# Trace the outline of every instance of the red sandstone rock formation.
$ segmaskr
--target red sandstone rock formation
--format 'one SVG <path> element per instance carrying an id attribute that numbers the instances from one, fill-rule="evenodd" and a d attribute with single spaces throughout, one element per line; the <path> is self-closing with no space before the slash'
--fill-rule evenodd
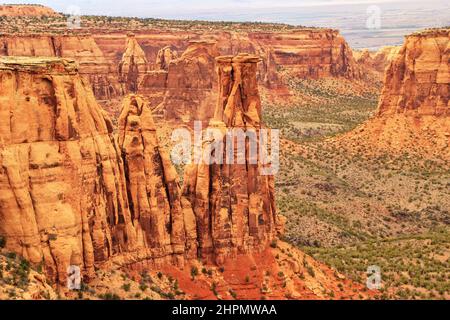
<path id="1" fill-rule="evenodd" d="M 14 36 L 6 35 L 0 37 L 0 56 L 19 56 L 42 57 L 61 57 L 75 60 L 79 65 L 79 72 L 85 78 L 90 81 L 92 88 L 97 99 L 102 100 L 107 100 L 122 94 L 118 81 L 117 71 L 113 68 L 111 63 L 107 61 L 92 37 L 88 35 L 60 35 L 54 36 L 42 35 Z"/>
<path id="2" fill-rule="evenodd" d="M 385 83 L 379 108 L 379 115 L 397 113 L 414 115 L 449 116 L 450 114 L 449 98 L 450 94 L 450 72 L 449 68 L 450 56 L 450 31 L 447 29 L 414 34 L 408 37 L 404 45 L 399 51 L 386 71 Z"/>
<path id="3" fill-rule="evenodd" d="M 275 209 L 273 177 L 262 175 L 260 171 L 262 165 L 260 161 L 250 162 L 249 148 L 247 144 L 244 156 L 247 160 L 245 164 L 213 164 L 203 163 L 193 166 L 188 170 L 185 180 L 184 193 L 191 201 L 197 220 L 199 244 L 199 253 L 205 259 L 212 259 L 219 264 L 223 264 L 226 257 L 234 257 L 239 253 L 257 252 L 266 248 L 275 236 L 280 226 L 280 221 Z M 261 104 L 258 91 L 256 74 L 259 57 L 248 55 L 226 56 L 217 58 L 219 79 L 219 96 L 214 118 L 210 123 L 210 127 L 220 129 L 225 140 L 226 130 L 239 128 L 247 132 L 253 131 L 257 134 L 261 128 Z M 207 138 L 203 144 L 203 152 L 210 152 L 212 142 Z M 232 155 L 237 158 L 238 149 L 236 143 Z M 208 158 L 214 156 L 207 153 Z M 224 160 L 226 154 L 224 149 Z"/>
<path id="4" fill-rule="evenodd" d="M 365 77 L 372 75 L 377 81 L 383 81 L 385 70 L 390 64 L 397 54 L 401 47 L 393 46 L 387 46 L 382 48 L 375 52 L 371 52 L 366 49 L 359 51 L 354 51 L 353 53 L 356 61 L 359 66 L 364 73 Z"/>
<path id="5" fill-rule="evenodd" d="M 450 55 L 450 29 L 437 29 L 414 34 L 407 37 L 405 43 L 395 56 L 392 62 L 386 71 L 384 85 L 377 115 L 373 118 L 342 139 L 344 144 L 356 145 L 364 141 L 362 145 L 375 146 L 372 151 L 384 152 L 388 150 L 397 154 L 408 153 L 416 153 L 424 157 L 450 159 L 450 106 L 449 102 L 450 92 L 450 73 L 449 69 Z"/>
<path id="6" fill-rule="evenodd" d="M 127 40 L 126 49 L 122 57 L 122 59 L 119 65 L 119 69 L 120 81 L 124 84 L 125 92 L 137 92 L 140 81 L 141 82 L 144 75 L 148 70 L 148 62 L 144 52 L 136 40 L 134 34 L 129 34 Z"/>
<path id="7" fill-rule="evenodd" d="M 81 265 L 88 275 L 94 274 L 94 264 L 105 261 L 115 253 L 135 249 L 137 241 L 126 199 L 125 182 L 120 158 L 113 142 L 111 123 L 105 116 L 85 82 L 76 72 L 76 66 L 73 62 L 51 58 L 15 58 L 5 57 L 0 59 L 0 151 L 0 233 L 6 236 L 8 249 L 19 253 L 36 265 L 43 262 L 50 277 L 62 281 L 65 277 L 69 265 Z"/>
<path id="8" fill-rule="evenodd" d="M 378 72 L 384 75 L 385 69 L 389 66 L 391 62 L 395 57 L 401 47 L 397 46 L 385 46 L 375 52 L 372 52 L 366 49 L 359 51 L 354 51 L 354 56 L 357 63 L 364 67 L 373 69 Z"/>
<path id="9" fill-rule="evenodd" d="M 181 196 L 177 173 L 171 162 L 169 155 L 159 146 L 156 130 L 149 105 L 139 96 L 132 95 L 125 98 L 119 120 L 119 144 L 123 155 L 129 202 L 135 224 L 142 228 L 138 233 L 138 238 L 155 252 L 154 256 L 164 256 L 174 253 L 183 259 L 185 251 L 190 258 L 195 258 L 197 254 L 197 246 L 196 221 L 190 203 Z"/>
<path id="10" fill-rule="evenodd" d="M 113 135 L 113 124 L 98 105 L 86 80 L 79 76 L 74 62 L 52 58 L 29 58 L 5 57 L 0 59 L 0 232 L 7 240 L 7 249 L 17 252 L 36 265 L 43 263 L 50 278 L 61 282 L 65 279 L 68 266 L 77 264 L 88 277 L 94 275 L 94 266 L 114 258 L 118 264 L 161 262 L 183 264 L 185 254 L 193 257 L 196 252 L 195 220 L 187 202 L 181 198 L 175 172 L 168 159 L 159 148 L 148 108 L 137 98 L 126 99 L 120 122 L 120 144 L 125 162 L 124 167 L 119 147 Z"/>
<path id="11" fill-rule="evenodd" d="M 281 67 L 295 75 L 302 78 L 310 78 L 317 79 L 331 77 L 360 78 L 360 73 L 353 57 L 352 52 L 345 40 L 336 30 L 328 29 L 301 29 L 287 33 L 265 33 L 259 32 L 248 34 L 249 41 L 257 48 L 257 53 L 265 57 L 265 64 L 271 65 L 270 59 L 273 60 L 272 66 L 268 70 L 272 72 L 276 71 L 277 66 Z M 266 51 L 266 55 L 261 53 Z M 254 52 L 252 51 L 242 51 L 245 52 Z"/>
<path id="12" fill-rule="evenodd" d="M 169 120 L 180 122 L 189 122 L 195 119 L 208 121 L 212 116 L 213 110 L 208 108 L 216 93 L 210 84 L 216 84 L 213 62 L 216 56 L 246 52 L 261 56 L 263 60 L 258 67 L 258 80 L 264 89 L 267 97 L 286 99 L 289 95 L 288 87 L 283 83 L 283 70 L 301 78 L 322 78 L 333 77 L 358 78 L 362 75 L 346 43 L 337 31 L 329 29 L 309 29 L 305 28 L 286 32 L 230 32 L 208 31 L 201 32 L 170 30 L 142 30 L 133 37 L 127 40 L 127 30 L 106 33 L 96 29 L 90 31 L 91 35 L 8 35 L 0 36 L 0 55 L 43 56 L 55 56 L 73 59 L 80 63 L 80 73 L 90 81 L 97 99 L 107 101 L 122 96 L 128 92 L 136 92 L 145 95 L 153 105 L 159 105 L 165 98 L 166 102 L 158 110 L 157 116 L 164 116 Z M 203 51 L 198 58 L 200 62 L 194 62 L 192 47 L 201 45 L 193 44 L 192 40 L 217 43 L 213 52 L 207 53 L 212 57 L 206 57 Z M 194 82 L 201 81 L 193 84 L 176 79 L 178 72 L 186 72 Z M 187 51 L 186 57 L 176 59 L 173 51 L 182 52 Z M 168 73 L 170 64 L 173 68 L 170 77 Z M 112 114 L 117 114 L 120 110 L 111 110 Z M 121 70 L 116 66 L 123 66 Z M 108 109 L 115 108 L 110 105 Z M 172 48 L 172 52 L 167 47 Z"/>
<path id="13" fill-rule="evenodd" d="M 215 76 L 215 58 L 219 55 L 214 42 L 204 41 L 192 41 L 189 46 L 180 58 L 171 61 L 168 66 L 167 71 L 159 70 L 150 72 L 144 77 L 140 89 L 140 93 L 154 97 L 153 102 L 162 103 L 158 108 L 163 112 L 165 119 L 188 123 L 196 120 L 207 121 L 214 115 L 214 108 L 212 108 L 217 94 Z"/>
<path id="14" fill-rule="evenodd" d="M 43 16 L 52 17 L 56 17 L 61 15 L 50 8 L 40 5 L 23 5 L 13 4 L 11 5 L 0 5 L 0 16 L 17 17 L 45 17 Z"/>
<path id="15" fill-rule="evenodd" d="M 156 70 L 163 70 L 168 71 L 169 65 L 171 61 L 179 57 L 177 51 L 172 50 L 170 46 L 166 46 L 159 51 L 156 60 Z"/>
<path id="16" fill-rule="evenodd" d="M 176 278 L 188 298 L 211 297 L 210 287 L 214 284 L 221 296 L 228 297 L 232 288 L 240 299 L 265 297 L 274 299 L 291 298 L 327 298 L 326 292 L 333 289 L 339 298 L 357 296 L 351 289 L 360 287 L 343 280 L 341 276 L 286 244 L 278 243 L 276 249 L 267 247 L 281 227 L 280 218 L 275 213 L 273 177 L 258 174 L 262 163 L 253 164 L 200 166 L 192 168 L 183 195 L 180 191 L 175 171 L 168 157 L 159 146 L 148 103 L 140 96 L 130 95 L 124 101 L 119 123 L 118 139 L 113 133 L 112 124 L 96 102 L 86 80 L 79 76 L 74 61 L 50 58 L 7 58 L 0 58 L 0 235 L 6 238 L 6 249 L 20 254 L 36 265 L 43 264 L 49 279 L 63 283 L 69 265 L 81 266 L 84 276 L 95 276 L 95 269 L 111 270 L 119 267 L 131 272 L 151 269 L 155 265 Z M 258 131 L 261 127 L 261 107 L 257 87 L 256 73 L 258 56 L 219 57 L 219 100 L 211 126 L 224 129 L 233 128 Z M 197 255 L 213 259 L 226 267 L 222 273 L 213 267 L 211 273 L 193 281 L 187 269 L 180 268 L 186 261 L 193 266 L 198 266 Z M 315 276 L 309 276 L 305 265 L 314 270 Z M 283 279 L 272 276 L 282 273 Z M 244 280 L 250 274 L 251 281 Z"/>

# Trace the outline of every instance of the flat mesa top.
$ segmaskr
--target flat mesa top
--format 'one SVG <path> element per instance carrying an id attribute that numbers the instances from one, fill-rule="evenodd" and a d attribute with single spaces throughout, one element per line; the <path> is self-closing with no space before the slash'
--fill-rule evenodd
<path id="1" fill-rule="evenodd" d="M 62 73 L 76 73 L 78 66 L 74 60 L 52 57 L 29 57 L 7 56 L 2 56 L 0 59 L 0 70 L 11 70 L 31 72 Z"/>

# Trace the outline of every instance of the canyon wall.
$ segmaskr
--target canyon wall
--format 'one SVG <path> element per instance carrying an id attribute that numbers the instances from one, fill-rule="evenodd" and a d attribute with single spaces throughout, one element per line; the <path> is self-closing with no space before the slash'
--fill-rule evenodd
<path id="1" fill-rule="evenodd" d="M 243 52 L 260 55 L 263 60 L 259 67 L 259 80 L 267 80 L 266 73 L 278 73 L 277 67 L 283 67 L 300 77 L 309 78 L 338 77 L 359 78 L 360 74 L 351 50 L 338 31 L 331 29 L 311 29 L 305 28 L 286 32 L 222 32 L 216 31 L 206 32 L 170 31 L 160 30 L 136 32 L 136 39 L 144 51 L 148 61 L 152 62 L 156 61 L 161 48 L 168 47 L 179 52 L 185 51 L 192 40 L 215 41 L 220 55 L 235 55 Z M 108 59 L 118 64 L 120 60 L 120 53 L 124 52 L 126 35 L 122 33 L 99 33 L 93 32 L 93 36 L 98 45 Z"/>
<path id="2" fill-rule="evenodd" d="M 79 73 L 90 82 L 95 95 L 113 116 L 118 114 L 117 103 L 110 103 L 129 93 L 138 93 L 144 95 L 156 109 L 155 116 L 179 123 L 188 123 L 194 120 L 208 121 L 212 116 L 214 111 L 211 107 L 217 93 L 215 66 L 215 58 L 220 55 L 234 55 L 244 52 L 260 56 L 262 60 L 258 67 L 257 78 L 267 97 L 286 101 L 290 94 L 283 77 L 286 71 L 291 76 L 312 79 L 333 77 L 355 79 L 361 79 L 360 65 L 356 63 L 349 47 L 337 31 L 330 29 L 309 29 L 305 28 L 286 32 L 250 32 L 143 30 L 131 34 L 127 31 L 106 33 L 99 30 L 80 30 L 91 33 L 58 35 L 44 34 L 26 35 L 20 34 L 0 36 L 0 56 L 11 56 L 61 57 L 72 59 L 79 63 Z"/>
<path id="3" fill-rule="evenodd" d="M 0 63 L 0 233 L 7 238 L 7 249 L 19 253 L 35 265 L 43 264 L 51 280 L 63 282 L 69 265 L 79 265 L 87 278 L 94 275 L 94 266 L 108 261 L 114 256 L 127 254 L 118 263 L 131 264 L 143 261 L 155 263 L 168 262 L 178 265 L 182 264 L 185 257 L 195 255 L 195 221 L 188 202 L 181 199 L 175 172 L 167 156 L 160 152 L 148 107 L 136 98 L 126 99 L 121 118 L 119 144 L 113 134 L 113 124 L 98 104 L 86 80 L 77 73 L 76 65 L 73 61 L 50 58 L 32 58 L 2 57 Z"/>
<path id="4" fill-rule="evenodd" d="M 138 87 L 149 67 L 149 65 L 144 52 L 136 40 L 134 34 L 128 34 L 127 40 L 126 49 L 119 64 L 119 70 L 120 82 L 124 84 L 124 92 L 137 92 Z"/>
<path id="5" fill-rule="evenodd" d="M 171 162 L 170 156 L 159 146 L 156 130 L 150 107 L 140 96 L 130 95 L 124 99 L 122 110 L 119 120 L 119 136 L 118 141 L 123 157 L 129 203 L 135 224 L 140 226 L 138 238 L 154 251 L 152 256 L 166 256 L 173 253 L 177 255 L 180 260 L 177 264 L 182 265 L 185 254 L 194 259 L 197 255 L 197 234 L 195 217 L 190 204 L 181 194 L 177 173 Z"/>
<path id="6" fill-rule="evenodd" d="M 177 173 L 169 157 L 159 144 L 149 104 L 139 95 L 130 95 L 124 99 L 116 135 L 112 122 L 96 101 L 87 80 L 78 74 L 75 61 L 53 58 L 1 57 L 0 65 L 0 235 L 6 238 L 6 249 L 20 254 L 34 264 L 43 266 L 51 280 L 63 283 L 67 276 L 67 268 L 72 265 L 80 266 L 85 277 L 89 278 L 95 276 L 95 268 L 112 261 L 117 265 L 132 268 L 145 268 L 165 264 L 182 267 L 187 261 L 198 257 L 223 264 L 226 258 L 236 258 L 239 253 L 254 253 L 264 251 L 280 230 L 280 220 L 275 211 L 273 177 L 260 174 L 262 162 L 230 165 L 201 165 L 190 170 L 184 191 L 180 189 Z M 246 131 L 261 129 L 261 107 L 256 77 L 257 57 L 241 55 L 236 57 L 219 57 L 219 101 L 211 126 L 223 128 L 240 128 Z"/>
<path id="7" fill-rule="evenodd" d="M 416 115 L 446 116 L 450 115 L 449 99 L 450 93 L 450 72 L 449 68 L 450 56 L 450 32 L 447 30 L 431 31 L 419 33 L 408 36 L 403 47 L 399 51 L 386 71 L 385 82 L 379 107 L 379 114 L 400 113 Z"/>
<path id="8" fill-rule="evenodd" d="M 405 154 L 415 154 L 422 158 L 440 159 L 446 161 L 450 161 L 450 108 L 449 100 L 450 96 L 450 29 L 434 29 L 413 34 L 406 37 L 405 43 L 394 56 L 390 65 L 386 70 L 384 85 L 377 114 L 370 120 L 340 139 L 342 144 L 350 146 L 354 149 L 366 148 L 369 153 L 383 153 L 387 152 L 398 155 Z"/>
<path id="9" fill-rule="evenodd" d="M 139 92 L 149 97 L 152 102 L 157 104 L 162 116 L 167 120 L 171 120 L 184 123 L 190 123 L 195 120 L 208 121 L 214 114 L 214 109 L 217 93 L 215 65 L 215 57 L 219 56 L 215 42 L 201 41 L 191 41 L 189 46 L 179 58 L 174 59 L 173 53 L 171 55 L 170 61 L 166 66 L 167 70 L 161 69 L 152 71 L 146 74 L 139 88 Z M 157 61 L 159 66 L 161 65 L 159 58 Z M 160 52 L 158 58 L 164 53 Z M 168 49 L 165 49 L 166 54 Z"/>
<path id="10" fill-rule="evenodd" d="M 0 16 L 17 17 L 55 17 L 62 16 L 56 12 L 51 8 L 40 5 L 19 5 L 15 4 L 13 5 L 0 5 Z"/>

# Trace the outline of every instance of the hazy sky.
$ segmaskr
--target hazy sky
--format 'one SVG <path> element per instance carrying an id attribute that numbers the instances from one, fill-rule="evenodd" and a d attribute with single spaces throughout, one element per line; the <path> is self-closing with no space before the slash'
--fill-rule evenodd
<path id="1" fill-rule="evenodd" d="M 220 9 L 230 10 L 249 9 L 261 9 L 306 6 L 316 6 L 348 4 L 399 2 L 409 1 L 407 0 L 222 0 L 218 1 L 208 0 L 124 0 L 120 1 L 94 0 L 41 0 L 21 1 L 7 0 L 0 3 L 40 3 L 51 7 L 60 12 L 64 12 L 71 6 L 78 6 L 81 10 L 82 14 L 94 14 L 122 16 L 157 17 L 176 17 L 178 13 L 180 16 L 184 17 L 190 14 L 214 12 L 220 14 Z"/>

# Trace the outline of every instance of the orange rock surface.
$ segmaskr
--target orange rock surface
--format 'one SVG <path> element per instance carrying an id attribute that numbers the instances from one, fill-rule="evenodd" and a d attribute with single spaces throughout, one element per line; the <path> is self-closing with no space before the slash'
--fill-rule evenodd
<path id="1" fill-rule="evenodd" d="M 143 77 L 148 70 L 149 65 L 144 52 L 136 40 L 134 34 L 129 34 L 127 40 L 126 49 L 122 57 L 122 59 L 119 65 L 119 69 L 120 81 L 124 84 L 125 88 L 124 92 L 137 92 L 140 83 Z"/>
<path id="2" fill-rule="evenodd" d="M 43 262 L 51 279 L 63 281 L 69 265 L 81 265 L 89 276 L 94 273 L 94 264 L 105 260 L 115 253 L 134 248 L 136 240 L 125 194 L 125 183 L 120 159 L 113 141 L 111 123 L 97 103 L 85 80 L 77 74 L 75 62 L 51 58 L 31 58 L 5 57 L 0 59 L 0 144 L 1 148 L 0 161 L 0 233 L 7 236 L 7 248 L 19 253 L 36 265 Z"/>
<path id="3" fill-rule="evenodd" d="M 273 177 L 260 175 L 261 163 L 193 166 L 188 173 L 184 191 L 180 190 L 176 172 L 168 156 L 160 146 L 148 102 L 142 96 L 130 95 L 124 99 L 117 134 L 113 133 L 113 124 L 97 103 L 86 79 L 78 74 L 76 64 L 70 60 L 51 58 L 3 57 L 0 61 L 0 233 L 6 240 L 6 250 L 17 252 L 35 265 L 43 265 L 50 280 L 61 284 L 65 282 L 69 265 L 79 266 L 86 281 L 95 277 L 95 270 L 124 270 L 131 273 L 146 270 L 161 270 L 176 277 L 187 298 L 220 298 L 258 299 L 262 298 L 323 299 L 332 291 L 339 297 L 352 297 L 363 288 L 353 284 L 299 251 L 274 239 L 282 230 L 283 219 L 277 215 L 274 203 Z M 211 127 L 261 131 L 261 107 L 256 76 L 258 57 L 249 55 L 218 57 L 219 83 L 219 97 Z M 215 268 L 207 278 L 189 279 L 191 266 Z M 216 286 L 216 295 L 211 296 L 211 286 Z M 221 272 L 215 264 L 224 266 Z"/>
<path id="4" fill-rule="evenodd" d="M 91 86 L 97 99 L 102 100 L 122 95 L 122 91 L 118 82 L 118 77 L 117 68 L 105 59 L 104 55 L 92 37 L 88 35 L 36 35 L 23 35 L 19 36 L 3 35 L 0 36 L 0 56 L 19 56 L 42 57 L 61 57 L 74 60 L 79 64 L 79 73 L 89 81 Z"/>
<path id="5" fill-rule="evenodd" d="M 37 265 L 43 262 L 51 279 L 62 282 L 70 265 L 80 266 L 87 277 L 94 275 L 94 265 L 106 262 L 113 256 L 128 254 L 117 263 L 129 264 L 145 260 L 172 262 L 172 254 L 183 257 L 185 249 L 191 256 L 195 254 L 195 221 L 188 202 L 181 199 L 175 171 L 168 158 L 159 150 L 149 110 L 138 98 L 126 99 L 120 121 L 120 143 L 116 142 L 111 121 L 97 103 L 85 79 L 79 76 L 73 61 L 50 58 L 33 58 L 5 57 L 0 59 L 0 234 L 6 236 L 8 250 L 15 251 Z M 183 258 L 178 259 L 173 263 L 182 264 Z"/>
<path id="6" fill-rule="evenodd" d="M 403 46 L 395 56 L 386 71 L 384 86 L 379 104 L 378 112 L 375 117 L 341 139 L 345 144 L 356 145 L 364 140 L 364 145 L 377 147 L 373 151 L 381 152 L 389 150 L 397 154 L 407 152 L 413 152 L 427 158 L 443 159 L 448 161 L 450 157 L 450 106 L 449 102 L 450 92 L 450 72 L 449 68 L 450 56 L 450 29 L 437 29 L 414 34 L 407 37 Z"/>
<path id="7" fill-rule="evenodd" d="M 217 157 L 221 151 L 224 160 L 228 157 L 225 147 L 222 151 L 213 149 L 214 141 L 207 137 L 203 144 L 204 161 L 197 165 L 193 165 L 187 170 L 184 188 L 184 193 L 190 200 L 197 218 L 199 247 L 201 257 L 222 265 L 227 257 L 235 257 L 239 253 L 257 252 L 266 248 L 276 235 L 281 225 L 275 206 L 273 176 L 261 174 L 262 163 L 255 159 L 250 160 L 250 148 L 247 144 L 243 150 L 238 150 L 238 144 L 234 143 L 232 154 L 236 162 L 239 154 L 248 160 L 244 163 L 209 163 L 209 159 Z M 224 146 L 228 129 L 241 129 L 247 133 L 251 130 L 258 136 L 261 125 L 261 104 L 257 84 L 256 74 L 259 57 L 250 55 L 217 57 L 219 80 L 219 97 L 214 117 L 209 127 L 221 130 Z"/>
<path id="8" fill-rule="evenodd" d="M 169 156 L 159 145 L 155 126 L 149 105 L 139 96 L 132 95 L 125 98 L 119 120 L 119 145 L 122 151 L 130 207 L 133 214 L 134 225 L 139 226 L 138 234 L 139 242 L 143 243 L 154 251 L 153 256 L 166 256 L 173 253 L 180 256 L 181 264 L 186 250 L 189 257 L 194 259 L 197 255 L 197 239 L 196 220 L 190 204 L 186 199 L 182 198 L 176 170 L 172 164 Z"/>
<path id="9" fill-rule="evenodd" d="M 155 96 L 160 97 L 158 109 L 162 112 L 164 119 L 187 123 L 197 120 L 208 121 L 214 114 L 214 110 L 213 106 L 217 95 L 215 64 L 215 59 L 219 54 L 214 42 L 200 41 L 192 41 L 184 53 L 178 59 L 171 59 L 167 66 L 167 71 L 163 70 L 158 70 L 150 72 L 145 76 L 140 88 L 140 92 L 150 96 Z"/>

